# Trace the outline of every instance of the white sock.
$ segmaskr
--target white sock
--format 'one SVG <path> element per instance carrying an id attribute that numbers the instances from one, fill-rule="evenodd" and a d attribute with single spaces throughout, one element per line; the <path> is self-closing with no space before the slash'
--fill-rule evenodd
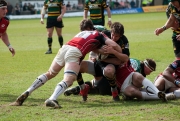
<path id="1" fill-rule="evenodd" d="M 56 100 L 60 94 L 62 94 L 68 87 L 67 83 L 63 81 L 61 81 L 56 87 L 53 93 L 49 99 L 52 100 Z"/>
<path id="2" fill-rule="evenodd" d="M 31 94 L 34 90 L 45 84 L 48 80 L 47 76 L 43 74 L 39 76 L 33 83 L 26 91 L 27 91 Z"/>
<path id="3" fill-rule="evenodd" d="M 176 98 L 180 98 L 180 90 L 176 90 L 175 89 L 174 94 L 176 97 Z"/>
<path id="4" fill-rule="evenodd" d="M 145 100 L 159 100 L 159 97 L 157 95 L 148 93 L 147 95 L 147 92 L 145 92 L 141 91 L 142 95 L 142 99 Z"/>
<path id="5" fill-rule="evenodd" d="M 142 82 L 142 86 L 143 84 L 144 88 L 153 93 L 157 95 L 159 91 L 154 85 L 151 81 L 146 78 L 145 77 L 143 81 Z"/>

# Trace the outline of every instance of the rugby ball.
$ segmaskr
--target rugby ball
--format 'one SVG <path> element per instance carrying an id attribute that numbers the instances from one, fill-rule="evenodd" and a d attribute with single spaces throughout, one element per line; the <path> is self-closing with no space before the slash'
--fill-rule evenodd
<path id="1" fill-rule="evenodd" d="M 109 54 L 99 54 L 98 58 L 99 60 L 103 60 L 107 58 Z"/>

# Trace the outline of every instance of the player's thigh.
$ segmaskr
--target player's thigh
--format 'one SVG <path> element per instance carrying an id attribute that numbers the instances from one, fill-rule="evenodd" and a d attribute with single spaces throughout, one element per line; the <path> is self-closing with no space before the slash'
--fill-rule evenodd
<path id="1" fill-rule="evenodd" d="M 57 35 L 58 35 L 58 37 L 62 35 L 62 28 L 59 28 L 55 27 Z"/>
<path id="2" fill-rule="evenodd" d="M 80 72 L 85 73 L 92 74 L 90 75 L 95 75 L 94 63 L 91 61 L 82 61 L 81 64 Z"/>

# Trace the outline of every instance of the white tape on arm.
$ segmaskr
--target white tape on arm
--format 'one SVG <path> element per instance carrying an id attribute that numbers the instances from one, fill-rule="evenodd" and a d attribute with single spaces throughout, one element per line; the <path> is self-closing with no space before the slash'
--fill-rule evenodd
<path id="1" fill-rule="evenodd" d="M 45 15 L 46 11 L 44 5 L 41 11 L 41 14 Z"/>

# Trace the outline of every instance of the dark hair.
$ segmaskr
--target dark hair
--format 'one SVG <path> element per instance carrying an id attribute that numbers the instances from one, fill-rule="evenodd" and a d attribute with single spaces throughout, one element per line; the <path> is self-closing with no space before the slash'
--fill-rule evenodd
<path id="1" fill-rule="evenodd" d="M 114 22 L 111 26 L 111 32 L 118 34 L 120 34 L 120 36 L 124 35 L 124 26 L 119 22 Z"/>
<path id="2" fill-rule="evenodd" d="M 80 30 L 83 31 L 88 29 L 93 30 L 94 28 L 92 21 L 89 19 L 85 19 L 81 21 L 80 26 Z"/>
<path id="3" fill-rule="evenodd" d="M 3 0 L 0 0 L 0 7 L 5 6 L 7 6 L 7 2 Z"/>
<path id="4" fill-rule="evenodd" d="M 156 62 L 152 59 L 146 59 L 145 61 L 144 59 L 144 64 L 148 66 L 151 70 L 155 71 L 156 69 Z"/>

